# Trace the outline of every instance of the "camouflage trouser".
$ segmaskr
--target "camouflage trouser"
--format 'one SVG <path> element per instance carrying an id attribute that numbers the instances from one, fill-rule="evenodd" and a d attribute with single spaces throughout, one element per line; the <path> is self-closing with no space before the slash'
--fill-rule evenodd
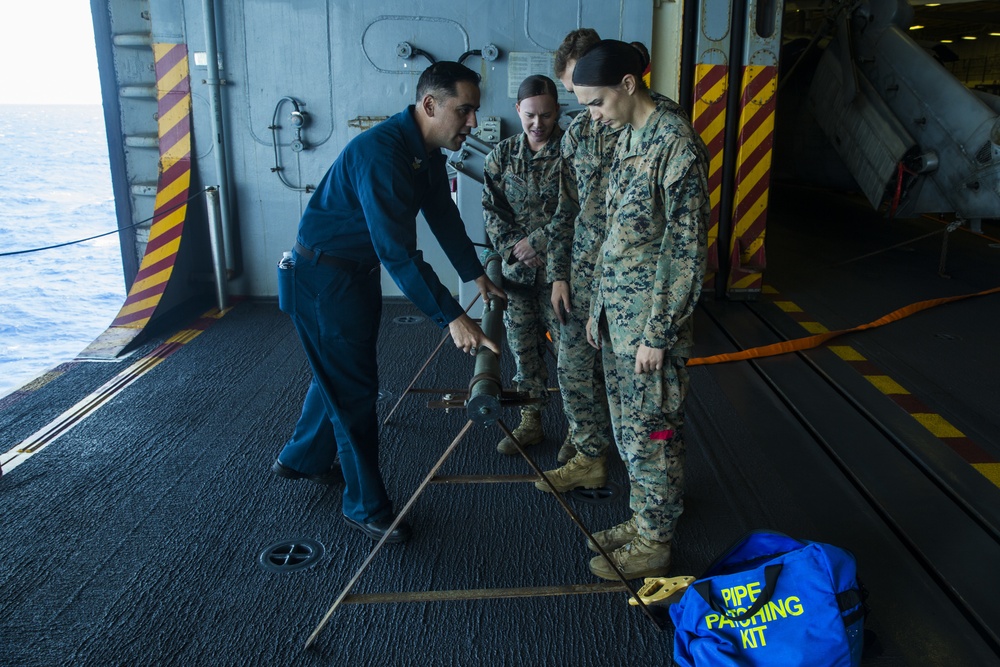
<path id="1" fill-rule="evenodd" d="M 630 507 L 636 514 L 639 535 L 658 542 L 667 542 L 673 538 L 676 522 L 683 511 L 684 454 L 683 427 L 683 405 L 688 386 L 686 359 L 667 355 L 662 371 L 642 374 L 635 374 L 635 363 L 641 332 L 631 331 L 626 327 L 601 319 L 602 349 L 611 418 L 617 446 L 628 472 L 630 481 Z"/>
<path id="2" fill-rule="evenodd" d="M 609 445 L 610 421 L 603 368 L 599 351 L 594 349 L 586 340 L 586 325 L 589 309 L 574 305 L 573 310 L 565 316 L 566 322 L 562 325 L 559 340 L 557 371 L 564 411 L 567 418 L 571 444 L 580 452 L 595 458 L 605 453 Z"/>
<path id="3" fill-rule="evenodd" d="M 508 303 L 504 315 L 507 341 L 516 362 L 516 373 L 513 380 L 518 390 L 527 393 L 532 397 L 547 401 L 548 396 L 547 387 L 548 373 L 545 357 L 547 345 L 546 332 L 551 333 L 554 349 L 558 349 L 559 333 L 559 323 L 551 306 L 551 286 L 540 279 L 533 287 L 504 282 L 504 289 L 508 296 Z"/>

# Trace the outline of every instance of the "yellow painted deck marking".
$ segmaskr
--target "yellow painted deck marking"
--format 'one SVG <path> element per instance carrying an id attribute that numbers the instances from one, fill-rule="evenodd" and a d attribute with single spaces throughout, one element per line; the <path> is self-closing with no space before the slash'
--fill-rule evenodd
<path id="1" fill-rule="evenodd" d="M 791 301 L 775 301 L 774 304 L 784 312 L 788 313 L 793 312 L 803 312 L 801 308 L 798 305 Z"/>
<path id="2" fill-rule="evenodd" d="M 827 333 L 828 329 L 824 326 L 818 322 L 801 322 L 800 325 L 809 332 L 813 334 Z"/>
<path id="3" fill-rule="evenodd" d="M 864 377 L 883 393 L 889 395 L 907 395 L 911 393 L 887 375 L 866 375 Z"/>
<path id="4" fill-rule="evenodd" d="M 934 435 L 939 438 L 950 438 L 965 437 L 965 434 L 951 424 L 940 415 L 932 413 L 912 413 L 912 416 Z"/>
<path id="5" fill-rule="evenodd" d="M 864 361 L 867 359 L 851 346 L 832 345 L 827 347 L 845 361 Z"/>
<path id="6" fill-rule="evenodd" d="M 1000 463 L 978 463 L 971 465 L 976 469 L 996 486 L 1000 487 Z"/>
<path id="7" fill-rule="evenodd" d="M 48 424 L 34 433 L 15 447 L 0 455 L 0 468 L 5 475 L 92 415 L 100 408 L 158 365 L 188 342 L 192 340 L 204 331 L 204 327 L 198 328 L 192 327 L 179 332 L 164 343 L 117 375 Z M 214 309 L 201 318 L 217 318 L 224 314 Z"/>

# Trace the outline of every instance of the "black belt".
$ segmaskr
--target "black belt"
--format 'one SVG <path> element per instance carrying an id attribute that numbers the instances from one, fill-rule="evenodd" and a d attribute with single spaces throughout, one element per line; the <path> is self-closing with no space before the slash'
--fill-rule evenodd
<path id="1" fill-rule="evenodd" d="M 320 253 L 316 263 L 334 267 L 352 273 L 373 273 L 381 266 L 377 261 L 373 264 L 350 260 L 331 255 Z M 297 242 L 294 245 L 294 251 L 307 260 L 311 261 L 316 257 L 316 253 Z"/>

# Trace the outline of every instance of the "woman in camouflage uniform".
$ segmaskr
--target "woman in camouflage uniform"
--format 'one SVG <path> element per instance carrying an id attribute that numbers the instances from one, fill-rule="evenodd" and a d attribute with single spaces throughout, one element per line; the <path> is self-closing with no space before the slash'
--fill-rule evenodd
<path id="1" fill-rule="evenodd" d="M 564 492 L 576 488 L 601 488 L 607 481 L 606 455 L 611 441 L 611 425 L 600 353 L 588 344 L 586 333 L 595 265 L 608 229 L 606 199 L 609 172 L 622 126 L 612 127 L 596 122 L 585 111 L 574 118 L 562 138 L 563 165 L 560 180 L 560 200 L 549 251 L 555 279 L 552 290 L 552 304 L 561 322 L 557 368 L 564 409 L 568 423 L 567 441 L 560 450 L 558 460 L 564 466 L 545 472 L 550 484 L 535 482 L 538 490 Z M 578 59 L 601 38 L 594 30 L 583 27 L 568 34 L 555 54 L 555 73 L 569 92 L 573 92 L 572 76 Z M 673 113 L 685 114 L 677 104 L 654 92 L 650 92 L 653 101 L 666 103 Z M 648 53 L 640 43 L 632 42 L 636 46 L 648 61 Z"/>
<path id="2" fill-rule="evenodd" d="M 632 45 L 614 40 L 603 40 L 586 52 L 577 63 L 572 77 L 576 96 L 595 121 L 613 128 L 622 126 L 609 176 L 607 199 L 608 233 L 597 259 L 587 332 L 591 345 L 601 348 L 615 440 L 629 475 L 631 519 L 593 536 L 627 578 L 665 575 L 669 569 L 671 545 L 676 522 L 683 509 L 683 405 L 689 383 L 685 365 L 692 349 L 692 318 L 703 281 L 709 208 L 707 174 L 709 159 L 704 144 L 675 104 L 652 98 L 641 79 L 647 61 Z M 606 579 L 618 578 L 606 560 L 601 556 L 591 559 L 591 572 Z"/>
<path id="3" fill-rule="evenodd" d="M 547 263 L 550 228 L 558 201 L 561 129 L 557 125 L 559 114 L 558 94 L 554 82 L 543 75 L 532 75 L 519 86 L 517 108 L 524 132 L 500 142 L 486 158 L 483 197 L 486 231 L 493 246 L 503 258 L 504 288 L 509 298 L 504 316 L 508 343 L 516 362 L 515 385 L 540 403 L 521 409 L 522 421 L 513 433 L 522 446 L 537 444 L 543 439 L 539 406 L 547 399 L 546 332 L 550 333 L 554 345 L 558 346 L 559 325 L 550 305 L 552 278 Z M 499 452 L 510 456 L 518 451 L 510 438 L 505 437 L 497 446 Z"/>

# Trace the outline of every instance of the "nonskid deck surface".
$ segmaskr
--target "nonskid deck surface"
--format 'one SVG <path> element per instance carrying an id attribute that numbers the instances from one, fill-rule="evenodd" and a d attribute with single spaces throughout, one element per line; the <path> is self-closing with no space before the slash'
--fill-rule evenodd
<path id="1" fill-rule="evenodd" d="M 670 663 L 672 632 L 655 628 L 620 592 L 502 598 L 510 590 L 600 583 L 589 573 L 583 537 L 554 499 L 525 482 L 432 484 L 412 510 L 413 541 L 381 550 L 354 590 L 358 594 L 494 589 L 497 597 L 459 601 L 350 603 L 337 610 L 311 652 L 302 652 L 305 640 L 371 549 L 372 544 L 341 522 L 339 491 L 275 478 L 268 469 L 293 428 L 310 375 L 290 322 L 270 303 L 243 303 L 58 440 L 0 480 L 5 509 L 0 558 L 0 635 L 10 664 L 426 664 L 624 665 Z M 868 625 L 878 636 L 882 651 L 866 654 L 865 665 L 998 664 L 997 656 L 910 545 L 861 491 L 755 368 L 744 363 L 693 369 L 689 405 L 686 511 L 678 529 L 672 574 L 698 574 L 731 542 L 751 528 L 770 528 L 854 550 L 873 607 Z M 408 395 L 382 433 L 382 462 L 390 494 L 400 508 L 466 421 L 464 413 L 427 409 L 427 394 Z M 9 450 L 128 365 L 119 365 L 80 365 L 0 409 L 0 427 Z M 442 332 L 426 320 L 411 324 L 412 306 L 387 302 L 380 346 L 384 416 L 437 344 Z M 442 475 L 528 475 L 527 463 L 495 453 L 498 428 L 474 427 L 440 471 Z M 276 573 L 259 567 L 258 556 L 269 545 L 306 538 L 322 544 L 326 553 L 312 568 Z M 446 344 L 416 386 L 454 389 L 467 386 L 473 362 Z M 699 355 L 729 350 L 732 344 L 719 326 L 741 305 L 708 305 L 698 313 Z M 627 499 L 622 492 L 601 505 L 570 499 L 586 525 L 595 531 L 628 517 Z M 555 398 L 544 414 L 547 442 L 528 450 L 545 470 L 552 467 L 566 427 Z M 805 393 L 815 390 L 814 372 L 795 356 L 767 362 L 771 376 L 800 373 Z M 613 462 L 610 480 L 627 489 L 621 462 Z M 503 418 L 514 427 L 518 412 L 512 407 Z"/>

